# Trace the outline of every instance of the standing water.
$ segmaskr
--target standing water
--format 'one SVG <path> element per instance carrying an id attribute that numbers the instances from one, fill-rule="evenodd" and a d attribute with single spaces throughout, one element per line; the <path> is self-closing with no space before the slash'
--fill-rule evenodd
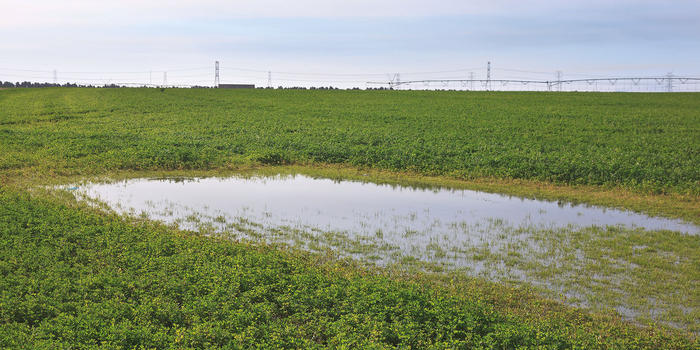
<path id="1" fill-rule="evenodd" d="M 457 270 L 496 281 L 517 283 L 525 282 L 551 292 L 553 296 L 565 295 L 569 304 L 617 309 L 623 315 L 630 318 L 643 314 L 653 319 L 664 312 L 688 312 L 688 300 L 667 298 L 665 292 L 651 296 L 648 302 L 635 290 L 650 283 L 648 269 L 637 264 L 641 255 L 686 264 L 687 257 L 633 242 L 635 237 L 696 238 L 700 231 L 698 226 L 678 220 L 658 218 L 623 210 L 521 198 L 468 190 L 426 189 L 349 181 L 339 181 L 297 175 L 293 176 L 174 179 L 133 179 L 115 183 L 91 184 L 74 189 L 78 196 L 100 201 L 119 212 L 139 215 L 177 225 L 181 228 L 238 239 L 287 244 L 312 251 L 334 250 L 340 255 L 379 265 L 397 264 L 406 268 L 415 267 L 434 271 Z M 623 255 L 610 254 L 604 244 L 612 239 L 621 251 L 632 251 Z M 609 286 L 601 289 L 599 283 Z"/>
<path id="2" fill-rule="evenodd" d="M 196 229 L 205 223 L 217 230 L 233 229 L 233 233 L 244 238 L 250 238 L 252 232 L 270 241 L 292 242 L 306 244 L 311 232 L 315 241 L 332 233 L 335 241 L 341 239 L 363 245 L 370 244 L 384 251 L 400 250 L 417 258 L 432 244 L 444 249 L 488 243 L 495 245 L 510 241 L 525 228 L 545 230 L 598 226 L 620 226 L 650 230 L 668 230 L 697 235 L 700 231 L 697 226 L 677 220 L 651 217 L 633 212 L 599 207 L 538 200 L 467 190 L 439 189 L 423 189 L 358 182 L 313 178 L 301 175 L 289 176 L 176 179 L 135 179 L 114 183 L 86 185 L 78 190 L 81 195 L 102 201 L 121 212 L 137 213 L 169 223 L 179 223 L 182 228 Z M 288 235 L 279 236 L 280 227 L 306 236 L 293 238 Z M 270 230 L 274 231 L 277 237 L 270 236 Z"/>

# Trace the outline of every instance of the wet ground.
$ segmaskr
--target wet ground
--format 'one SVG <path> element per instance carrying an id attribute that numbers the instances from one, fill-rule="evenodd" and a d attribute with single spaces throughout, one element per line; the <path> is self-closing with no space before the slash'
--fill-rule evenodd
<path id="1" fill-rule="evenodd" d="M 111 183 L 96 183 L 65 188 L 85 199 L 97 200 L 120 212 L 176 224 L 181 228 L 237 239 L 281 243 L 312 251 L 332 250 L 343 256 L 382 266 L 397 265 L 433 271 L 457 271 L 499 282 L 526 283 L 566 298 L 568 304 L 614 309 L 627 318 L 666 320 L 675 325 L 697 322 L 698 312 L 693 294 L 672 297 L 673 290 L 693 287 L 696 271 L 693 267 L 693 257 L 680 252 L 663 250 L 665 236 L 676 241 L 686 240 L 693 246 L 700 233 L 700 227 L 679 220 L 649 216 L 628 211 L 586 205 L 529 199 L 475 191 L 434 188 L 430 189 L 308 177 L 303 174 L 266 177 L 193 178 L 183 179 L 134 179 Z M 660 268 L 646 263 L 671 260 L 664 282 L 648 280 Z M 656 238 L 659 247 L 638 243 L 647 236 Z"/>

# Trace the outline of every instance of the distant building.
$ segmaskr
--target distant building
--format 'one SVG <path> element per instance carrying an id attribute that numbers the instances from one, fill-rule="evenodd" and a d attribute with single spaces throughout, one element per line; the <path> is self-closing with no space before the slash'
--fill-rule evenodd
<path id="1" fill-rule="evenodd" d="M 219 83 L 218 88 L 233 89 L 254 89 L 256 85 L 252 84 L 220 84 Z"/>

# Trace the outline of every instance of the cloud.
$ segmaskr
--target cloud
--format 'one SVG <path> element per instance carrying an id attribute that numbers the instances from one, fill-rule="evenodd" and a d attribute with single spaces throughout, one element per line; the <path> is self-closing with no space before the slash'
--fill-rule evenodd
<path id="1" fill-rule="evenodd" d="M 676 62 L 695 62 L 700 46 L 700 22 L 695 19 L 700 11 L 700 1 L 655 1 L 633 0 L 506 1 L 502 0 L 357 0 L 353 1 L 273 0 L 226 1 L 208 0 L 193 1 L 79 0 L 0 0 L 0 67 L 72 70 L 147 70 L 151 67 L 180 67 L 218 59 L 232 66 L 275 69 L 330 70 L 374 71 L 401 66 L 410 71 L 440 70 L 481 65 L 488 59 L 513 67 L 541 66 L 546 70 L 568 66 L 653 64 L 660 65 Z"/>
<path id="2" fill-rule="evenodd" d="M 174 22 L 194 20 L 248 18 L 379 18 L 475 15 L 520 17 L 573 16 L 585 14 L 591 16 L 604 16 L 609 13 L 626 16 L 646 11 L 647 15 L 662 15 L 670 13 L 688 13 L 688 8 L 700 9 L 697 1 L 687 0 L 674 1 L 674 6 L 669 6 L 669 1 L 633 0 L 580 0 L 558 1 L 541 0 L 527 1 L 501 0 L 386 0 L 382 1 L 372 0 L 233 0 L 166 1 L 119 0 L 106 1 L 84 0 L 0 0 L 0 28 L 22 28 L 59 26 L 124 25 L 152 22 Z"/>

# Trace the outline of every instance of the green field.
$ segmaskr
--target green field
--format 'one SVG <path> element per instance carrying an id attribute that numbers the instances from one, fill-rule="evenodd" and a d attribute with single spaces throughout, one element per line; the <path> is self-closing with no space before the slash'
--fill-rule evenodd
<path id="1" fill-rule="evenodd" d="M 486 177 L 529 179 L 560 183 L 622 186 L 649 191 L 700 194 L 700 136 L 700 101 L 697 94 L 588 94 L 420 92 L 397 91 L 259 91 L 123 89 L 113 90 L 46 90 L 37 91 L 9 90 L 0 94 L 3 156 L 0 160 L 0 170 L 35 166 L 52 169 L 79 169 L 93 173 L 111 169 L 207 169 L 246 159 L 269 163 L 315 162 L 344 164 L 463 178 Z"/>
<path id="2" fill-rule="evenodd" d="M 543 298 L 536 290 L 461 276 L 434 275 L 418 271 L 376 269 L 321 253 L 306 253 L 283 247 L 227 241 L 102 212 L 64 196 L 41 190 L 39 186 L 99 177 L 134 177 L 152 174 L 206 175 L 255 169 L 274 173 L 281 166 L 323 175 L 352 178 L 361 173 L 373 180 L 400 183 L 417 182 L 610 205 L 700 222 L 700 94 L 525 93 L 482 93 L 409 91 L 352 91 L 133 89 L 7 89 L 0 93 L 0 347 L 162 347 L 249 346 L 272 347 L 453 347 L 513 348 L 517 346 L 552 348 L 697 348 L 700 310 L 700 238 L 632 232 L 591 232 L 575 237 L 541 237 L 568 258 L 577 254 L 568 244 L 603 262 L 582 267 L 586 274 L 605 273 L 624 258 L 629 241 L 649 248 L 633 262 L 641 268 L 640 289 L 661 296 L 674 289 L 683 291 L 660 301 L 688 303 L 689 315 L 665 317 L 677 326 L 646 326 L 623 321 L 605 310 L 580 311 Z M 570 275 L 578 270 L 562 268 L 557 273 Z"/>

